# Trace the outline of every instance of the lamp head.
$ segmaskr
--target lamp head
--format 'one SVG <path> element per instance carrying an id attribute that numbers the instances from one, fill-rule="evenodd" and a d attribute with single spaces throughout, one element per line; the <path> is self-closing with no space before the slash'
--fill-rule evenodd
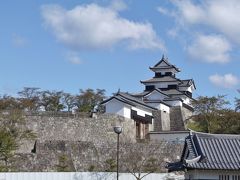
<path id="1" fill-rule="evenodd" d="M 118 134 L 121 134 L 122 133 L 122 129 L 124 129 L 120 126 L 115 126 L 114 128 L 114 132 Z"/>

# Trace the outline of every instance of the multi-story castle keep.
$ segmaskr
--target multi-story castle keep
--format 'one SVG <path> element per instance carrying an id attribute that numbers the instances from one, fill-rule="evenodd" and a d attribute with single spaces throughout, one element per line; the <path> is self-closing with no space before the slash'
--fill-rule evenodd
<path id="1" fill-rule="evenodd" d="M 154 77 L 150 79 L 146 80 L 140 82 L 145 85 L 145 89 L 143 92 L 134 94 L 118 92 L 113 96 L 101 103 L 106 106 L 106 113 L 110 113 L 117 114 L 126 118 L 134 119 L 136 130 L 136 137 L 142 139 L 150 132 L 158 132 L 181 131 L 185 130 L 185 121 L 191 116 L 193 112 L 193 108 L 191 105 L 192 97 L 192 93 L 196 88 L 193 79 L 182 80 L 177 78 L 176 75 L 181 70 L 174 65 L 173 65 L 163 56 L 161 60 L 157 64 L 149 69 L 154 72 Z"/>

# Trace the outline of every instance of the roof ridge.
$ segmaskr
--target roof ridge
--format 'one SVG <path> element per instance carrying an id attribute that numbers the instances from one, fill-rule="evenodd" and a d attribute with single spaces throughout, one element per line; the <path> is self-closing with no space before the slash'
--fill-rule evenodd
<path id="1" fill-rule="evenodd" d="M 150 106 L 142 101 L 141 101 L 133 96 L 132 96 L 129 94 L 124 93 L 120 92 L 117 94 L 119 95 L 124 98 L 125 98 L 130 101 L 135 101 L 135 102 L 150 108 L 153 109 L 157 109 L 155 108 L 151 106 Z M 127 97 L 125 96 L 129 96 L 132 98 Z"/>
<path id="2" fill-rule="evenodd" d="M 144 97 L 148 95 L 154 91 L 156 91 L 168 97 L 170 97 L 170 96 L 162 91 L 158 88 L 155 88 L 143 96 Z"/>
<path id="3" fill-rule="evenodd" d="M 195 131 L 191 129 L 189 129 L 192 134 L 193 132 L 192 136 L 194 134 L 198 135 L 198 134 L 202 135 L 217 136 L 226 136 L 235 137 L 239 137 L 240 139 L 240 134 L 220 134 L 208 133 Z"/>

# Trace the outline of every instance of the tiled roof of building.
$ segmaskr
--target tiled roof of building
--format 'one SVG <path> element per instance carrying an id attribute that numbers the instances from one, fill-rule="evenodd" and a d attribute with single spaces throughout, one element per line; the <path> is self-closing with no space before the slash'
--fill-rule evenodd
<path id="1" fill-rule="evenodd" d="M 144 83 L 152 83 L 155 82 L 153 83 L 158 82 L 181 82 L 181 80 L 176 78 L 172 76 L 164 76 L 162 77 L 156 78 L 152 78 L 148 80 L 142 81 L 139 82 Z"/>
<path id="2" fill-rule="evenodd" d="M 150 91 L 144 91 L 147 93 L 144 93 L 144 97 L 150 94 L 155 91 L 156 91 L 161 94 L 166 95 L 164 96 L 169 97 L 167 93 L 163 93 L 165 92 L 160 90 L 161 89 L 156 88 Z"/>
<path id="3" fill-rule="evenodd" d="M 148 91 L 144 91 L 140 93 L 130 94 L 134 97 L 140 98 L 139 97 L 141 98 L 146 95 L 150 93 Z"/>
<path id="4" fill-rule="evenodd" d="M 167 168 L 171 171 L 183 169 L 200 169 L 223 170 L 240 170 L 240 135 L 215 134 L 202 133 L 198 132 L 191 132 L 185 140 L 185 144 L 182 156 L 181 161 L 176 163 L 169 163 Z M 180 168 L 179 163 L 183 163 Z"/>
<path id="5" fill-rule="evenodd" d="M 163 55 L 161 60 L 156 64 L 152 67 L 149 68 L 152 69 L 169 69 L 173 68 L 178 72 L 180 72 L 180 69 L 178 68 L 174 65 L 173 65 L 170 63 L 169 62 L 164 56 L 165 55 Z M 163 63 L 167 65 L 164 66 L 160 65 Z"/>
<path id="6" fill-rule="evenodd" d="M 187 92 L 180 91 L 176 89 L 168 89 L 170 90 L 165 90 L 162 92 L 168 95 L 172 98 L 182 96 L 180 95 L 184 95 L 184 96 L 189 98 L 194 101 L 195 101 L 195 99 L 191 97 L 187 94 L 185 93 Z"/>
<path id="7" fill-rule="evenodd" d="M 157 109 L 153 107 L 148 105 L 142 101 L 137 98 L 132 96 L 133 95 L 127 94 L 129 93 L 118 92 L 118 93 L 106 100 L 101 103 L 101 104 L 105 104 L 106 103 L 114 98 L 120 101 L 133 106 L 138 106 L 153 110 L 155 110 Z"/>
<path id="8" fill-rule="evenodd" d="M 163 101 L 176 101 L 176 100 L 184 102 L 183 101 L 180 97 L 172 97 L 170 98 L 164 98 Z"/>
<path id="9" fill-rule="evenodd" d="M 176 89 L 170 89 L 162 91 L 163 93 L 169 95 L 169 96 L 174 95 L 186 95 L 184 93 Z"/>
<path id="10" fill-rule="evenodd" d="M 196 87 L 193 79 L 189 79 L 185 80 L 180 80 L 182 81 L 179 85 L 180 87 L 183 86 L 189 87 L 190 85 L 191 87 L 192 83 L 196 90 Z"/>

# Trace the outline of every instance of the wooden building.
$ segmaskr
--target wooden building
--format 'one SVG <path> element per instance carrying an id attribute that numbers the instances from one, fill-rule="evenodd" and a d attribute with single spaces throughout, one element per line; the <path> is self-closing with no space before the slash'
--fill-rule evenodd
<path id="1" fill-rule="evenodd" d="M 185 171 L 185 179 L 204 179 L 209 180 L 213 179 L 226 180 L 240 180 L 240 135 L 218 134 L 214 134 L 195 132 L 190 131 L 189 135 L 186 137 L 181 159 L 179 162 L 174 163 L 170 163 L 166 166 L 170 172 L 175 171 Z"/>

